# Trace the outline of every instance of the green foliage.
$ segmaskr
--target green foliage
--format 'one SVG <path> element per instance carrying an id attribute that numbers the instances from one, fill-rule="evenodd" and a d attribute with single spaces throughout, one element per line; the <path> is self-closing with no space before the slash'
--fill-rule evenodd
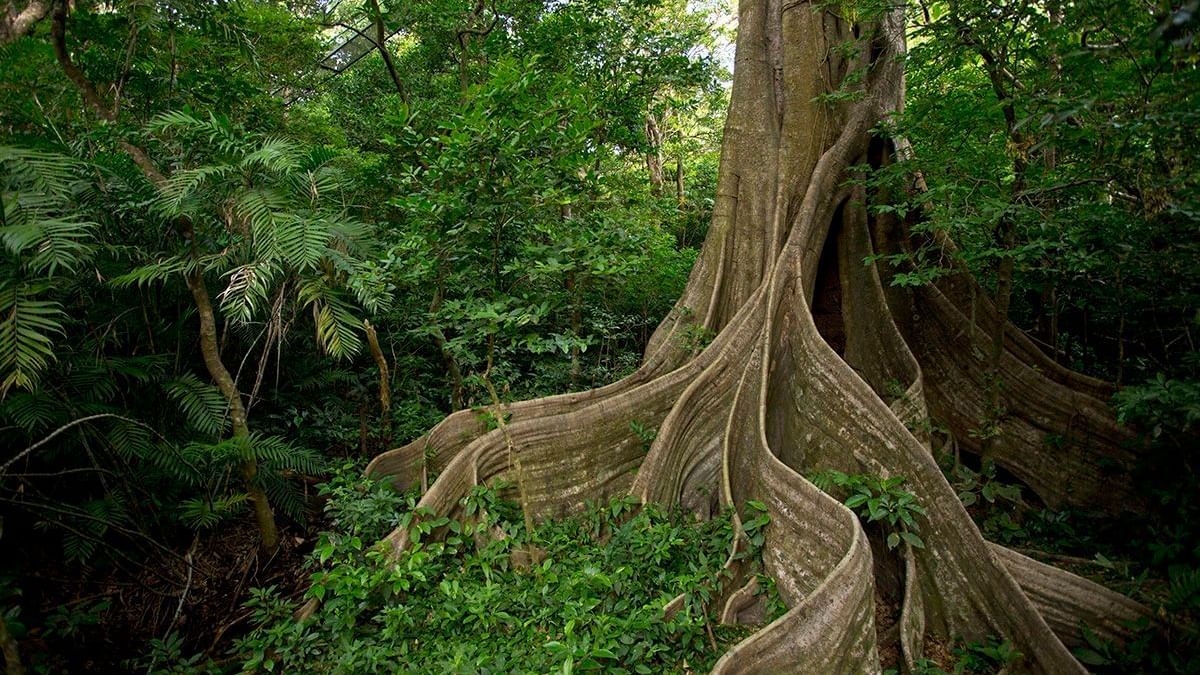
<path id="1" fill-rule="evenodd" d="M 648 453 L 657 435 L 657 429 L 647 427 L 641 422 L 637 420 L 630 421 L 630 428 L 641 441 L 644 451 Z"/>
<path id="2" fill-rule="evenodd" d="M 870 173 L 867 184 L 885 199 L 872 199 L 874 212 L 906 221 L 919 238 L 914 250 L 877 257 L 895 286 L 921 285 L 966 268 L 990 285 L 1000 260 L 1009 258 L 1016 267 L 1010 316 L 1031 331 L 1065 364 L 1116 379 L 1140 378 L 1182 363 L 1191 345 L 1200 267 L 1177 262 L 1195 259 L 1200 246 L 1195 134 L 1197 78 L 1193 49 L 1163 41 L 1159 27 L 1166 7 L 1145 11 L 1111 0 L 1068 3 L 1041 1 L 1020 3 L 968 2 L 909 6 L 909 49 L 906 59 L 908 89 L 905 112 L 888 122 L 884 131 L 911 140 L 914 152 Z M 919 169 L 929 190 L 910 191 L 908 177 Z M 935 231 L 951 235 L 956 247 L 950 250 L 932 236 Z M 1012 224 L 1016 238 L 1005 243 L 1000 223 Z"/>
<path id="3" fill-rule="evenodd" d="M 868 523 L 878 522 L 885 530 L 888 549 L 894 549 L 903 543 L 916 548 L 925 548 L 924 543 L 919 535 L 918 519 L 926 517 L 926 511 L 917 501 L 913 493 L 902 488 L 906 480 L 902 475 L 886 478 L 865 474 L 848 474 L 830 470 L 814 474 L 809 478 L 817 487 L 826 491 L 835 490 L 844 495 L 844 504 Z"/>
<path id="4" fill-rule="evenodd" d="M 179 633 L 172 631 L 164 637 L 150 640 L 144 653 L 138 658 L 129 660 L 125 666 L 154 675 L 204 675 L 222 672 L 213 661 L 202 654 L 185 655 L 183 640 Z"/>
<path id="5" fill-rule="evenodd" d="M 220 392 L 214 385 L 200 381 L 195 375 L 185 374 L 164 384 L 167 395 L 178 405 L 191 425 L 198 431 L 212 437 L 219 436 L 227 427 L 227 410 L 228 404 Z"/>
<path id="6" fill-rule="evenodd" d="M 115 279 L 116 284 L 146 283 L 198 264 L 203 272 L 217 272 L 227 279 L 227 286 L 218 294 L 223 312 L 234 321 L 247 324 L 269 310 L 278 315 L 285 290 L 291 289 L 302 308 L 312 312 L 318 344 L 330 355 L 346 359 L 361 348 L 360 325 L 354 302 L 371 311 L 381 310 L 391 299 L 391 294 L 378 278 L 375 263 L 366 257 L 372 238 L 371 228 L 348 213 L 344 205 L 345 192 L 351 187 L 348 176 L 337 164 L 340 155 L 322 148 L 308 148 L 284 137 L 249 134 L 214 114 L 203 120 L 185 111 L 165 113 L 152 119 L 146 128 L 187 159 L 202 161 L 194 166 L 178 169 L 158 187 L 152 209 L 166 219 L 185 219 L 193 228 L 207 225 L 219 228 L 209 236 L 222 245 L 220 251 L 189 262 L 185 256 L 198 257 L 194 248 L 189 254 L 160 252 L 151 263 Z"/>
<path id="7" fill-rule="evenodd" d="M 919 675 L 997 675 L 1008 672 L 1022 665 L 1024 657 L 1009 641 L 992 636 L 981 642 L 967 642 L 953 646 L 953 654 L 956 659 L 949 671 L 945 670 L 932 660 L 927 658 L 914 659 L 914 666 L 909 672 Z M 895 669 L 884 671 L 890 675 L 898 673 Z"/>
<path id="8" fill-rule="evenodd" d="M 0 264 L 0 398 L 13 389 L 32 389 L 55 356 L 54 339 L 63 335 L 66 316 L 55 292 L 65 285 L 61 274 L 74 273 L 93 253 L 95 224 L 79 217 L 75 211 L 83 187 L 78 175 L 79 164 L 71 158 L 60 154 L 0 145 L 0 239 L 5 255 Z"/>
<path id="9" fill-rule="evenodd" d="M 1160 373 L 1156 378 L 1138 386 L 1125 387 L 1114 395 L 1119 421 L 1136 426 L 1153 439 L 1168 442 L 1180 439 L 1200 428 L 1200 381 L 1170 379 Z"/>
<path id="10" fill-rule="evenodd" d="M 709 667 L 718 654 L 708 640 L 706 625 L 724 645 L 745 633 L 741 629 L 713 626 L 702 610 L 713 589 L 706 584 L 717 575 L 728 555 L 732 534 L 729 516 L 696 524 L 691 515 L 617 502 L 562 521 L 545 523 L 532 533 L 525 532 L 519 506 L 499 497 L 505 487 L 475 489 L 464 501 L 464 520 L 432 519 L 430 525 L 447 531 L 444 542 L 417 541 L 395 560 L 368 542 L 390 523 L 379 522 L 380 512 L 394 517 L 399 501 L 413 499 L 364 482 L 337 477 L 327 492 L 339 531 L 325 534 L 312 557 L 318 566 L 309 595 L 324 601 L 315 618 L 303 625 L 292 620 L 288 604 L 269 588 L 256 592 L 248 606 L 254 613 L 252 631 L 237 644 L 245 669 L 326 671 L 361 670 L 385 658 L 401 658 L 411 670 L 516 670 L 520 672 L 569 672 L 573 669 L 604 669 L 627 672 L 660 672 Z M 678 615 L 664 619 L 663 606 L 677 593 L 693 594 Z M 602 531 L 606 538 L 597 544 L 591 537 Z"/>
<path id="11" fill-rule="evenodd" d="M 952 468 L 952 484 L 964 506 L 969 507 L 982 502 L 993 504 L 999 499 L 1018 504 L 1021 498 L 1021 489 L 1019 485 L 999 481 L 996 476 L 997 468 L 993 462 L 986 462 L 978 473 L 961 463 Z"/>

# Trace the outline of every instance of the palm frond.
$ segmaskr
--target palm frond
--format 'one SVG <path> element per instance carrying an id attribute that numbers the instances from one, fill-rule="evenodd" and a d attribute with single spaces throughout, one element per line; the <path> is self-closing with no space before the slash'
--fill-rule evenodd
<path id="1" fill-rule="evenodd" d="M 24 266 L 33 273 L 52 275 L 60 268 L 73 273 L 77 266 L 87 260 L 92 252 L 93 233 L 96 227 L 94 223 L 68 218 L 61 219 L 32 217 L 20 219 L 8 219 L 8 225 L 0 228 L 0 241 L 9 252 L 17 256 L 31 254 Z"/>
<path id="2" fill-rule="evenodd" d="M 280 271 L 271 261 L 258 261 L 236 267 L 228 273 L 229 281 L 227 286 L 218 296 L 223 312 L 233 320 L 242 323 L 249 322 L 259 308 L 267 303 L 270 289 Z"/>
<path id="3" fill-rule="evenodd" d="M 66 316 L 59 303 L 37 298 L 38 293 L 45 290 L 45 285 L 23 284 L 4 281 L 0 283 L 0 398 L 14 388 L 29 389 L 33 388 L 41 374 L 55 357 L 52 335 L 63 334 L 62 322 Z"/>
<path id="4" fill-rule="evenodd" d="M 179 256 L 171 256 L 133 269 L 126 273 L 110 279 L 109 283 L 119 288 L 134 286 L 144 286 L 163 281 L 169 278 L 185 273 L 190 267 L 189 261 Z"/>
<path id="5" fill-rule="evenodd" d="M 203 382 L 193 374 L 188 373 L 166 383 L 165 388 L 169 398 L 177 404 L 189 422 L 196 430 L 211 436 L 219 436 L 226 427 L 226 418 L 227 401 L 215 385 Z"/>
<path id="6" fill-rule="evenodd" d="M 347 358 L 357 353 L 361 346 L 361 340 L 358 334 L 362 322 L 355 314 L 350 304 L 344 301 L 336 291 L 328 286 L 322 279 L 312 279 L 301 285 L 300 298 L 302 303 L 313 308 L 317 340 L 327 353 L 336 358 Z"/>
<path id="7" fill-rule="evenodd" d="M 325 221 L 318 219 L 311 219 L 298 216 L 292 216 L 283 220 L 277 228 L 277 234 L 279 249 L 285 262 L 300 271 L 315 269 L 326 252 L 330 236 L 330 232 Z"/>
<path id="8" fill-rule="evenodd" d="M 71 195 L 76 179 L 76 173 L 81 165 L 79 161 L 67 155 L 10 146 L 0 146 L 0 164 L 4 167 L 8 180 L 35 193 L 47 195 L 61 201 L 66 201 Z"/>
<path id="9" fill-rule="evenodd" d="M 235 167 L 229 165 L 219 164 L 175 171 L 164 183 L 159 186 L 155 208 L 167 218 L 187 214 L 189 210 L 185 206 L 188 202 L 199 201 L 200 193 L 205 184 L 227 176 L 235 171 Z"/>
<path id="10" fill-rule="evenodd" d="M 302 158 L 299 146 L 293 141 L 280 137 L 271 137 L 262 142 L 258 147 L 244 156 L 241 161 L 242 166 L 248 168 L 259 168 L 280 174 L 288 174 L 300 168 Z"/>

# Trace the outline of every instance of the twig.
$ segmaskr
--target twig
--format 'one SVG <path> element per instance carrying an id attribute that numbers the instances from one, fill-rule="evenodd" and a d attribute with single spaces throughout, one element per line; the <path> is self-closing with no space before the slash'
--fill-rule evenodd
<path id="1" fill-rule="evenodd" d="M 0 475 L 6 474 L 7 469 L 15 463 L 47 443 L 51 440 L 67 430 L 80 424 L 102 418 L 116 418 L 146 428 L 157 435 L 157 431 L 143 422 L 119 415 L 110 413 L 103 413 L 80 418 L 72 421 L 60 427 L 39 441 L 26 448 L 4 464 L 0 466 Z"/>
<path id="2" fill-rule="evenodd" d="M 169 635 L 177 621 L 182 611 L 191 587 L 194 570 L 193 560 L 195 552 L 199 542 L 199 534 L 196 534 L 190 547 L 185 557 L 188 566 L 188 570 L 185 584 L 180 596 L 175 612 L 166 632 Z"/>

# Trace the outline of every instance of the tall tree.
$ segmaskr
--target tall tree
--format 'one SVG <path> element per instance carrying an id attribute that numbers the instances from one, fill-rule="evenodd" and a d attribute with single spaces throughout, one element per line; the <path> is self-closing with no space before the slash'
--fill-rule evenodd
<path id="1" fill-rule="evenodd" d="M 986 542 L 934 462 L 931 435 L 920 430 L 931 415 L 946 422 L 964 448 L 980 451 L 979 441 L 968 436 L 993 396 L 1002 396 L 1009 416 L 989 455 L 1028 484 L 1044 502 L 1115 513 L 1140 505 L 1128 476 L 1136 458 L 1120 444 L 1125 437 L 1101 401 L 1109 386 L 1060 367 L 1013 327 L 1005 327 L 999 358 L 990 361 L 991 327 L 1003 315 L 962 269 L 922 287 L 888 285 L 890 272 L 861 261 L 926 245 L 954 248 L 944 236 L 912 234 L 918 215 L 876 214 L 864 205 L 889 196 L 869 193 L 857 179 L 864 165 L 887 165 L 909 152 L 904 140 L 873 134 L 903 103 L 904 18 L 902 7 L 741 1 L 735 72 L 712 225 L 686 291 L 652 338 L 637 373 L 600 389 L 509 404 L 486 417 L 507 421 L 493 429 L 475 411 L 456 412 L 419 440 L 377 457 L 368 470 L 406 485 L 418 481 L 427 460 L 439 476 L 420 502 L 437 513 L 453 513 L 474 484 L 516 471 L 526 515 L 549 517 L 579 510 L 585 502 L 630 493 L 645 502 L 685 505 L 701 515 L 760 501 L 773 517 L 763 543 L 763 559 L 790 611 L 725 655 L 717 672 L 875 672 L 883 649 L 898 648 L 909 666 L 924 656 L 928 641 L 1001 635 L 1025 655 L 1029 672 L 1084 672 L 1067 647 L 1080 641 L 1081 621 L 1109 638 L 1122 634 L 1120 620 L 1140 616 L 1140 606 L 1100 586 Z M 903 478 L 924 510 L 919 533 L 894 546 L 881 546 L 879 527 L 864 526 L 840 501 L 804 477 L 825 469 Z M 733 556 L 723 598 L 723 619 L 735 621 L 748 593 L 731 593 L 748 580 Z M 896 631 L 877 631 L 876 617 L 888 614 L 888 597 L 900 607 Z M 630 421 L 659 428 L 648 454 Z M 402 529 L 387 539 L 398 552 L 410 544 Z"/>

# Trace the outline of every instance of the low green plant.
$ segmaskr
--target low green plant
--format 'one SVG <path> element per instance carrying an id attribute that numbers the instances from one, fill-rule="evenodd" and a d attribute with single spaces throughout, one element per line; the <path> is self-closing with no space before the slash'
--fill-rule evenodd
<path id="1" fill-rule="evenodd" d="M 323 492 L 331 498 L 325 509 L 337 531 L 324 533 L 308 564 L 313 568 L 308 597 L 323 601 L 315 617 L 302 624 L 291 618 L 295 607 L 272 588 L 256 590 L 247 606 L 253 613 L 251 631 L 237 643 L 236 652 L 245 672 L 366 672 L 382 663 L 401 664 L 409 672 L 572 672 L 578 670 L 649 673 L 706 669 L 747 629 L 716 625 L 709 607 L 719 588 L 710 585 L 720 575 L 729 552 L 734 530 L 730 514 L 699 523 L 691 513 L 637 505 L 626 498 L 590 508 L 583 514 L 526 530 L 519 505 L 505 499 L 506 485 L 478 486 L 463 500 L 463 519 L 441 518 L 414 508 L 413 497 L 340 476 Z M 371 545 L 372 537 L 395 523 L 420 533 L 398 557 L 385 547 Z M 764 509 L 751 507 L 743 525 L 753 544 L 769 521 Z M 668 618 L 663 611 L 668 601 L 682 593 L 687 597 L 683 609 Z M 770 583 L 760 588 L 772 613 L 782 607 Z M 426 536 L 436 529 L 445 535 L 437 539 Z M 386 519 L 373 512 L 377 507 L 390 514 Z"/>
<path id="2" fill-rule="evenodd" d="M 657 436 L 657 429 L 652 428 L 647 426 L 639 420 L 634 420 L 630 422 L 630 427 L 633 432 L 642 442 L 644 451 L 649 452 L 650 448 Z"/>
<path id="3" fill-rule="evenodd" d="M 915 659 L 912 668 L 906 671 L 912 675 L 989 675 L 1010 672 L 1023 661 L 1024 655 L 1016 649 L 1011 642 L 991 635 L 983 642 L 967 642 L 956 645 L 952 651 L 956 659 L 948 671 L 932 659 L 926 658 Z M 896 669 L 885 670 L 885 675 L 897 675 L 900 671 Z"/>
<path id="4" fill-rule="evenodd" d="M 924 548 L 924 543 L 919 534 L 918 517 L 923 518 L 927 515 L 913 493 L 903 488 L 906 479 L 902 475 L 887 478 L 866 474 L 848 474 L 836 471 L 825 471 L 813 475 L 810 480 L 822 490 L 834 489 L 846 495 L 843 500 L 845 505 L 867 522 L 879 522 L 886 530 L 886 543 L 889 549 L 894 549 L 904 541 L 915 548 Z"/>

